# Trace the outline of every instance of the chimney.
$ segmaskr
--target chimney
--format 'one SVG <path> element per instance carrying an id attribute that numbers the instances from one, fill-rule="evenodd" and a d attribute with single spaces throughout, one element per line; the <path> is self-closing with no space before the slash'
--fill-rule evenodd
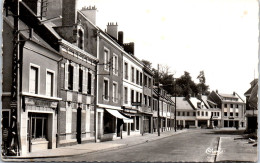
<path id="1" fill-rule="evenodd" d="M 41 1 L 35 0 L 23 0 L 24 3 L 38 16 L 41 16 L 41 14 L 44 18 L 46 16 L 47 8 L 48 5 L 49 7 L 48 3 L 44 2 L 43 3 L 42 5 Z M 44 6 L 43 8 L 41 7 Z"/>
<path id="2" fill-rule="evenodd" d="M 122 47 L 124 42 L 123 39 L 124 39 L 123 36 L 123 31 L 119 31 L 118 34 L 118 42 Z"/>
<path id="3" fill-rule="evenodd" d="M 88 7 L 83 7 L 81 10 L 81 11 L 89 20 L 90 21 L 94 24 L 96 25 L 96 16 L 97 8 L 94 6 L 90 6 Z"/>
<path id="4" fill-rule="evenodd" d="M 216 93 L 218 93 L 218 90 L 216 90 Z"/>
<path id="5" fill-rule="evenodd" d="M 233 92 L 233 96 L 237 95 L 235 94 L 237 93 Z"/>
<path id="6" fill-rule="evenodd" d="M 62 18 L 63 16 L 62 22 L 62 26 L 74 26 L 72 25 L 76 24 L 77 20 L 77 9 L 76 11 L 77 5 L 77 1 L 79 0 L 63 0 L 62 3 L 63 3 L 62 10 Z"/>
<path id="7" fill-rule="evenodd" d="M 128 53 L 134 55 L 134 42 L 132 42 L 124 44 L 124 50 Z"/>
<path id="8" fill-rule="evenodd" d="M 111 22 L 112 23 L 108 23 L 107 28 L 107 33 L 115 39 L 117 40 L 118 38 L 118 27 L 117 23 L 115 24 Z"/>

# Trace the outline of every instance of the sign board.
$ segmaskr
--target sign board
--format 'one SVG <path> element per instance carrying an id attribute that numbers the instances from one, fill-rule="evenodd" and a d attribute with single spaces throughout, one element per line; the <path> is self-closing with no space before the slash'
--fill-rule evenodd
<path id="1" fill-rule="evenodd" d="M 132 102 L 131 105 L 134 106 L 141 106 L 141 102 Z"/>

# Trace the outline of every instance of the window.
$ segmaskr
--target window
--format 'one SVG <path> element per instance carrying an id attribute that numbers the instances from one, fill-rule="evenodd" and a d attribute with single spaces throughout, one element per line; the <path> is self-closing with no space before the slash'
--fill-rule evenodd
<path id="1" fill-rule="evenodd" d="M 148 86 L 150 89 L 151 85 L 151 78 L 148 78 Z"/>
<path id="2" fill-rule="evenodd" d="M 47 115 L 45 114 L 32 114 L 28 115 L 31 117 L 31 123 L 32 139 L 46 139 L 47 131 Z"/>
<path id="3" fill-rule="evenodd" d="M 115 53 L 113 56 L 113 72 L 116 76 L 118 73 L 118 57 Z"/>
<path id="4" fill-rule="evenodd" d="M 104 51 L 104 69 L 108 71 L 109 69 L 109 64 L 110 56 L 109 51 L 110 50 L 106 49 Z"/>
<path id="5" fill-rule="evenodd" d="M 190 116 L 190 114 L 191 113 L 187 112 L 187 116 Z"/>
<path id="6" fill-rule="evenodd" d="M 2 112 L 2 128 L 8 128 L 10 124 L 10 111 L 4 110 Z"/>
<path id="7" fill-rule="evenodd" d="M 144 86 L 148 87 L 147 86 L 147 77 L 148 76 L 144 75 Z"/>
<path id="8" fill-rule="evenodd" d="M 128 88 L 126 87 L 124 87 L 124 103 L 127 104 L 128 103 L 127 99 L 128 101 Z"/>
<path id="9" fill-rule="evenodd" d="M 114 82 L 113 85 L 113 102 L 117 102 L 118 101 L 117 94 L 117 89 L 118 91 L 117 87 L 117 83 Z"/>
<path id="10" fill-rule="evenodd" d="M 136 70 L 136 84 L 139 84 L 139 72 L 140 71 Z"/>
<path id="11" fill-rule="evenodd" d="M 146 107 L 147 105 L 147 95 L 144 95 L 144 103 Z"/>
<path id="12" fill-rule="evenodd" d="M 38 94 L 38 89 L 39 79 L 39 75 L 38 77 L 39 73 L 38 70 L 40 70 L 36 67 L 32 66 L 30 68 L 30 76 L 29 91 L 31 93 Z"/>
<path id="13" fill-rule="evenodd" d="M 196 112 L 193 112 L 193 116 L 196 116 Z"/>
<path id="14" fill-rule="evenodd" d="M 219 114 L 221 113 L 217 112 L 217 116 L 221 115 Z"/>
<path id="15" fill-rule="evenodd" d="M 140 93 L 136 92 L 136 102 L 139 102 L 139 94 Z"/>
<path id="16" fill-rule="evenodd" d="M 134 90 L 131 90 L 131 103 L 135 102 L 134 101 Z"/>
<path id="17" fill-rule="evenodd" d="M 197 115 L 200 116 L 200 111 L 199 112 L 198 110 Z"/>
<path id="18" fill-rule="evenodd" d="M 141 92 L 140 94 L 140 101 L 139 101 L 141 104 L 142 106 L 142 98 L 143 96 Z"/>
<path id="19" fill-rule="evenodd" d="M 73 89 L 73 75 L 74 67 L 70 64 L 69 63 L 68 72 L 68 89 L 71 90 Z"/>
<path id="20" fill-rule="evenodd" d="M 239 113 L 238 112 L 235 113 L 236 115 L 237 118 L 239 115 Z"/>
<path id="21" fill-rule="evenodd" d="M 224 116 L 227 116 L 227 112 L 224 112 Z"/>
<path id="22" fill-rule="evenodd" d="M 78 36 L 79 34 L 78 41 L 78 47 L 81 49 L 83 49 L 83 34 L 82 30 L 79 30 Z"/>
<path id="23" fill-rule="evenodd" d="M 227 108 L 227 104 L 224 104 L 224 107 Z"/>
<path id="24" fill-rule="evenodd" d="M 52 98 L 53 94 L 54 88 L 53 89 L 54 85 L 54 74 L 52 72 L 48 72 L 47 70 L 46 81 L 46 96 L 51 96 Z"/>
<path id="25" fill-rule="evenodd" d="M 92 75 L 89 71 L 88 73 L 88 81 L 87 85 L 88 83 L 87 88 L 87 93 L 90 94 L 92 93 L 91 89 L 92 91 Z"/>
<path id="26" fill-rule="evenodd" d="M 236 104 L 236 108 L 238 108 L 238 104 Z"/>
<path id="27" fill-rule="evenodd" d="M 151 98 L 152 97 L 148 96 L 148 105 L 150 108 L 151 104 Z"/>
<path id="28" fill-rule="evenodd" d="M 126 61 L 124 64 L 124 78 L 128 80 L 128 63 Z"/>
<path id="29" fill-rule="evenodd" d="M 79 69 L 79 84 L 78 82 L 79 86 L 78 85 L 79 92 L 82 92 L 83 88 L 82 90 L 83 86 L 83 70 L 81 69 Z"/>
<path id="30" fill-rule="evenodd" d="M 142 87 L 143 83 L 143 78 L 142 80 L 143 76 L 141 72 L 140 73 L 140 84 Z"/>
<path id="31" fill-rule="evenodd" d="M 204 111 L 202 111 L 202 116 L 204 116 Z"/>
<path id="32" fill-rule="evenodd" d="M 232 117 L 233 116 L 233 112 L 230 112 L 230 116 Z"/>
<path id="33" fill-rule="evenodd" d="M 108 100 L 109 96 L 109 91 L 108 80 L 106 79 L 104 80 L 103 93 L 103 98 L 106 100 Z"/>
<path id="34" fill-rule="evenodd" d="M 230 104 L 230 107 L 233 108 L 233 104 Z"/>
<path id="35" fill-rule="evenodd" d="M 178 113 L 178 116 L 180 116 L 180 112 L 176 112 Z"/>
<path id="36" fill-rule="evenodd" d="M 134 67 L 131 67 L 131 81 L 134 82 L 135 82 L 134 77 Z"/>
<path id="37" fill-rule="evenodd" d="M 208 112 L 206 112 L 206 116 L 208 116 Z"/>

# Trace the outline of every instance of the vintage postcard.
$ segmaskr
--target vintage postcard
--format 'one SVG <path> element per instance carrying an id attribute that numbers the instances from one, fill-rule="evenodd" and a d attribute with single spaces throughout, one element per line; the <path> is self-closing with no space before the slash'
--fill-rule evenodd
<path id="1" fill-rule="evenodd" d="M 245 162 L 258 162 L 257 136 L 258 126 L 258 67 L 259 5 L 257 0 L 106 0 L 4 0 L 1 5 L 2 11 L 2 37 L 1 77 L 2 81 L 1 104 L 1 133 L 2 143 L 1 147 L 2 161 L 81 162 Z"/>

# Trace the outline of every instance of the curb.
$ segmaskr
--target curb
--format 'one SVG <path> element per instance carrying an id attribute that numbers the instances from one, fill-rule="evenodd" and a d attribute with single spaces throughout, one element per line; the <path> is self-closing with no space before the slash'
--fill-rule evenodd
<path id="1" fill-rule="evenodd" d="M 11 156 L 2 156 L 2 160 L 4 161 L 8 161 L 8 159 L 29 159 L 46 158 L 55 158 L 64 157 L 79 156 L 83 155 L 90 154 L 98 152 L 104 152 L 109 151 L 115 149 L 120 149 L 124 148 L 131 147 L 138 145 L 147 143 L 147 140 L 145 140 L 140 142 L 131 144 L 125 144 L 115 147 L 113 147 L 105 149 L 96 150 L 82 153 L 74 154 L 61 155 L 43 156 Z M 149 139 L 148 142 L 151 142 L 162 139 L 172 136 L 177 135 L 188 131 L 186 130 L 181 130 L 183 131 L 171 134 L 164 136 L 156 137 L 152 139 Z"/>

